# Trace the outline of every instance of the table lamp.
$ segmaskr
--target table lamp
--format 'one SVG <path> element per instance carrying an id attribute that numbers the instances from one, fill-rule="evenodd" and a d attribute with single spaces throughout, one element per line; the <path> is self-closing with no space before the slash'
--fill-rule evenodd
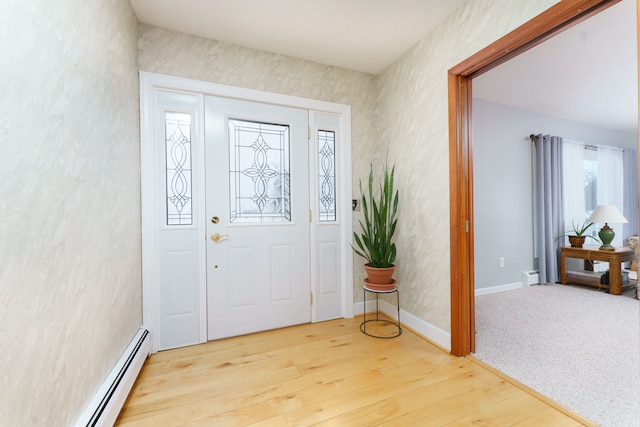
<path id="1" fill-rule="evenodd" d="M 612 251 L 616 249 L 610 244 L 615 235 L 614 231 L 608 226 L 608 222 L 615 223 L 626 223 L 628 222 L 618 208 L 614 205 L 598 205 L 588 220 L 588 222 L 599 223 L 603 223 L 605 224 L 597 234 L 602 242 L 602 246 L 600 246 L 599 250 L 608 250 Z"/>

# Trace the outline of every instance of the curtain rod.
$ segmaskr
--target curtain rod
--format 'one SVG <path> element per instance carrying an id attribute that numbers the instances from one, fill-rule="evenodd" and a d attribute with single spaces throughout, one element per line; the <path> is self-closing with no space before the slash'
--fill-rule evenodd
<path id="1" fill-rule="evenodd" d="M 598 147 L 605 147 L 611 149 L 623 151 L 627 150 L 629 148 L 609 145 L 595 144 L 597 145 L 591 144 L 587 144 L 583 142 L 579 141 L 574 141 L 580 144 L 584 145 L 584 149 L 593 150 L 598 150 Z M 535 134 L 531 134 L 527 137 L 524 138 L 526 139 L 530 139 L 532 142 L 536 136 Z"/>

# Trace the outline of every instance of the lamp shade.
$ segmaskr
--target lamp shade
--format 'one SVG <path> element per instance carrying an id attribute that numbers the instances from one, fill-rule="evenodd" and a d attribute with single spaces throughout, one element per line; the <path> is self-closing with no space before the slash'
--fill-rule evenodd
<path id="1" fill-rule="evenodd" d="M 598 205 L 591 215 L 588 220 L 589 222 L 600 223 L 627 223 L 627 220 L 620 211 L 615 205 Z"/>

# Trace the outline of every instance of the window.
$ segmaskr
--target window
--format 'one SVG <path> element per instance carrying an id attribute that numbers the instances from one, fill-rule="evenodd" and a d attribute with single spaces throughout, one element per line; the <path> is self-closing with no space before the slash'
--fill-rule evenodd
<path id="1" fill-rule="evenodd" d="M 234 119 L 228 121 L 229 129 L 229 141 L 230 205 L 231 209 L 230 218 L 232 223 L 240 223 L 291 222 L 291 199 L 289 178 L 290 156 L 289 126 Z"/>
<path id="2" fill-rule="evenodd" d="M 192 203 L 191 129 L 192 119 L 191 114 L 166 111 L 165 116 L 165 123 L 166 199 L 166 219 L 167 225 L 193 225 Z"/>
<path id="3" fill-rule="evenodd" d="M 335 164 L 335 132 L 331 131 L 319 130 L 318 135 L 319 149 L 318 162 L 319 178 L 318 176 L 319 189 L 319 222 L 336 222 L 336 187 Z"/>
<path id="4" fill-rule="evenodd" d="M 580 223 L 587 220 L 597 205 L 610 204 L 617 205 L 622 212 L 623 209 L 623 150 L 617 147 L 605 146 L 590 146 L 580 142 L 563 139 L 563 184 L 565 224 L 565 230 L 571 230 L 573 222 Z M 621 247 L 624 239 L 622 228 L 618 226 L 618 231 L 612 245 Z M 596 224 L 589 229 L 590 234 L 597 237 L 597 232 L 605 224 Z"/>

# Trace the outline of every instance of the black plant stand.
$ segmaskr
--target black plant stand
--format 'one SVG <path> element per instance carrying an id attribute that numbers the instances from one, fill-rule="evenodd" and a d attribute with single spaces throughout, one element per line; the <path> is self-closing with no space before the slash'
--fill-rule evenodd
<path id="1" fill-rule="evenodd" d="M 400 315 L 399 294 L 397 286 L 389 290 L 377 290 L 369 288 L 366 284 L 363 285 L 364 295 L 364 317 L 363 321 L 360 325 L 361 332 L 372 337 L 379 338 L 394 338 L 399 336 L 402 332 L 400 321 Z M 379 318 L 379 294 L 389 294 L 391 293 L 395 293 L 397 302 L 397 321 L 388 320 Z M 375 335 L 367 331 L 367 324 L 372 322 L 387 323 L 394 324 L 397 328 L 397 334 L 387 336 Z M 375 294 L 376 302 L 376 308 L 375 319 L 371 319 L 367 320 L 367 306 L 366 302 L 368 293 L 372 293 Z"/>

